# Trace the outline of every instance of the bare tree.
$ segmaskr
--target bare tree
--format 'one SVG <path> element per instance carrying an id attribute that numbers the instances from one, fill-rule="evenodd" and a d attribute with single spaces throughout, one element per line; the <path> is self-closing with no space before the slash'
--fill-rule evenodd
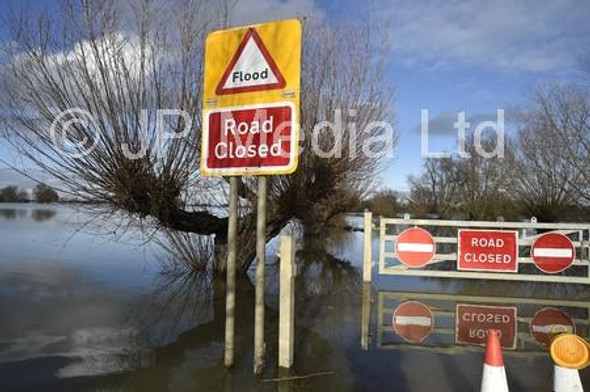
<path id="1" fill-rule="evenodd" d="M 512 164 L 511 179 L 509 190 L 514 200 L 522 205 L 527 214 L 548 222 L 557 221 L 562 218 L 565 211 L 576 204 L 574 191 L 572 184 L 580 182 L 580 172 L 569 161 L 567 148 L 557 135 L 546 115 L 537 107 L 521 115 L 514 144 L 515 155 Z"/>
<path id="2" fill-rule="evenodd" d="M 513 208 L 507 189 L 511 180 L 508 175 L 510 166 L 508 165 L 512 151 L 504 145 L 504 157 L 496 156 L 492 157 L 486 156 L 481 151 L 489 153 L 494 150 L 500 141 L 490 134 L 483 134 L 478 143 L 473 136 L 466 139 L 466 151 L 471 157 L 458 160 L 455 172 L 455 181 L 459 187 L 456 196 L 458 210 L 469 219 L 490 219 L 494 220 L 501 216 L 505 217 L 511 213 Z"/>
<path id="3" fill-rule="evenodd" d="M 442 216 L 448 215 L 454 210 L 456 201 L 456 196 L 458 189 L 458 185 L 455 179 L 455 174 L 456 166 L 453 158 L 441 159 L 434 159 L 428 158 L 423 165 L 423 174 L 419 177 L 410 177 L 408 181 L 410 185 L 410 193 L 408 199 L 410 209 L 414 212 L 420 214 L 434 214 Z"/>
<path id="4" fill-rule="evenodd" d="M 124 2 L 79 0 L 65 3 L 63 14 L 53 18 L 46 14 L 12 13 L 8 25 L 12 34 L 7 61 L 1 67 L 1 88 L 6 94 L 2 109 L 9 139 L 23 156 L 61 182 L 63 191 L 88 200 L 98 201 L 160 227 L 204 235 L 214 235 L 218 271 L 225 271 L 223 253 L 228 220 L 208 210 L 191 207 L 199 203 L 225 205 L 227 184 L 223 179 L 207 180 L 199 176 L 201 89 L 203 42 L 207 33 L 227 21 L 228 5 L 196 0 L 179 0 L 173 4 L 140 0 Z M 306 22 L 304 47 L 301 120 L 304 152 L 300 159 L 300 169 L 293 175 L 272 178 L 269 185 L 268 239 L 274 236 L 292 219 L 326 221 L 349 208 L 354 200 L 367 191 L 378 171 L 381 161 L 364 153 L 363 144 L 376 140 L 375 145 L 396 141 L 396 133 L 386 133 L 383 127 L 365 127 L 375 120 L 393 122 L 389 109 L 391 90 L 384 82 L 385 55 L 375 55 L 374 47 L 386 42 L 372 32 L 369 24 L 322 25 Z M 331 117 L 336 109 L 353 110 L 357 134 L 355 139 L 346 119 L 339 133 L 344 145 L 341 156 L 321 158 L 311 152 L 314 124 Z M 237 267 L 244 273 L 254 257 L 253 229 L 256 192 L 254 179 L 243 177 L 240 184 L 240 195 L 244 208 L 239 227 L 240 254 Z M 188 116 L 158 118 L 157 109 L 182 109 Z M 336 139 L 324 132 L 317 139 L 320 145 L 330 146 Z M 93 121 L 78 121 L 84 112 L 92 116 Z M 52 128 L 55 119 L 61 117 L 63 126 Z M 161 140 L 161 131 L 177 137 Z M 130 160 L 124 150 L 138 156 Z"/>
<path id="5" fill-rule="evenodd" d="M 483 156 L 474 143 L 474 137 L 470 135 L 465 142 L 465 151 L 470 157 L 454 157 L 442 159 L 427 159 L 423 167 L 424 173 L 419 177 L 409 177 L 410 188 L 409 207 L 415 212 L 422 214 L 430 213 L 442 216 L 461 215 L 468 219 L 495 219 L 499 216 L 505 216 L 512 212 L 512 204 L 505 189 L 511 178 L 507 177 L 509 150 L 505 150 L 505 158 Z M 497 140 L 489 135 L 484 134 L 480 140 L 480 146 L 483 151 L 489 153 L 495 149 Z"/>
<path id="6" fill-rule="evenodd" d="M 538 138 L 542 139 L 540 148 L 544 148 L 548 158 L 548 162 L 542 162 L 541 157 L 537 157 L 537 162 L 554 183 L 550 185 L 554 194 L 552 198 L 563 203 L 573 201 L 579 204 L 587 206 L 590 201 L 590 168 L 588 164 L 590 157 L 590 103 L 588 95 L 584 90 L 568 85 L 552 85 L 535 91 L 535 104 L 528 124 L 530 131 L 523 130 L 523 137 L 527 137 L 527 132 L 534 132 L 539 133 Z"/>

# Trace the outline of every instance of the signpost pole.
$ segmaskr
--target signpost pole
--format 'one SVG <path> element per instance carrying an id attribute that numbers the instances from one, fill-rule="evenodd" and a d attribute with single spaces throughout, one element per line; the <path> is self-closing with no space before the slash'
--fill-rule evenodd
<path id="1" fill-rule="evenodd" d="M 234 360 L 234 340 L 235 318 L 235 311 L 236 251 L 237 231 L 238 209 L 238 177 L 232 176 L 230 180 L 229 220 L 228 225 L 228 244 L 227 253 L 226 276 L 227 280 L 226 295 L 226 315 L 225 338 L 225 354 L 224 361 L 226 367 L 232 367 Z"/>
<path id="2" fill-rule="evenodd" d="M 265 314 L 264 310 L 265 290 L 265 265 L 266 231 L 266 211 L 267 189 L 267 179 L 264 175 L 257 178 L 258 183 L 257 202 L 257 227 L 256 254 L 255 301 L 255 319 L 254 354 L 254 374 L 261 375 L 263 371 L 264 363 L 265 340 L 264 335 Z"/>

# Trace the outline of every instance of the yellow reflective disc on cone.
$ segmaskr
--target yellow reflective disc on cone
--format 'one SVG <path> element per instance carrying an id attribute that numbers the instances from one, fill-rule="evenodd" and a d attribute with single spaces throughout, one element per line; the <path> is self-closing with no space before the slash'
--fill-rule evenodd
<path id="1" fill-rule="evenodd" d="M 555 363 L 561 367 L 573 369 L 581 369 L 587 367 L 590 363 L 590 346 L 586 340 L 574 334 L 561 333 L 553 338 L 550 345 L 550 350 L 551 356 Z"/>

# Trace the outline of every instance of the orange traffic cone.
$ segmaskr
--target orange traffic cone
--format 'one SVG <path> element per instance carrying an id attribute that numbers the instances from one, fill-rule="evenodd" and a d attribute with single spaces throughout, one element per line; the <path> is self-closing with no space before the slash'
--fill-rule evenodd
<path id="1" fill-rule="evenodd" d="M 488 330 L 488 335 L 485 354 L 481 388 L 481 392 L 509 392 L 508 388 L 500 342 L 498 330 Z"/>

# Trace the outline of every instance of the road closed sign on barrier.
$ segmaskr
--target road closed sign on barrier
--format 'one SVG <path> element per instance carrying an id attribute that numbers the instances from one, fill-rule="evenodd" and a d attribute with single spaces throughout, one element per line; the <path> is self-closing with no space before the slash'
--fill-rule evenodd
<path id="1" fill-rule="evenodd" d="M 462 229 L 458 231 L 458 256 L 457 266 L 458 270 L 469 271 L 510 272 L 514 273 L 518 272 L 518 232 L 510 230 L 472 230 Z"/>
<path id="2" fill-rule="evenodd" d="M 500 343 L 503 348 L 512 349 L 516 348 L 517 334 L 517 309 L 514 307 L 507 307 L 461 304 L 457 304 L 456 310 L 455 331 L 456 334 L 455 339 L 458 344 L 485 345 L 486 343 L 488 331 L 491 329 L 499 331 Z"/>

